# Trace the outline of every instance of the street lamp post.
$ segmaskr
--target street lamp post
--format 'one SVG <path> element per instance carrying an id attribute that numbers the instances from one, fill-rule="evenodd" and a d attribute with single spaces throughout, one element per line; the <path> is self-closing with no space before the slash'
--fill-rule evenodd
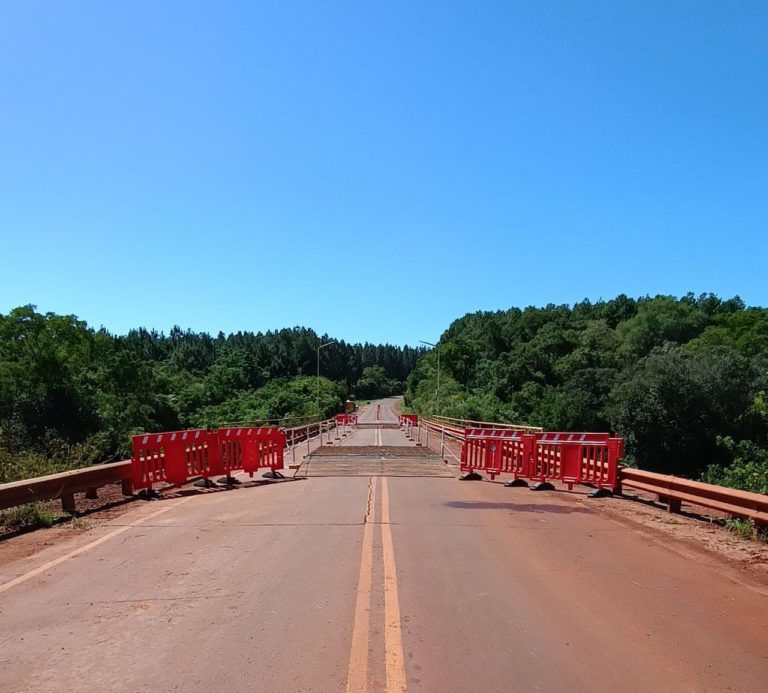
<path id="1" fill-rule="evenodd" d="M 423 340 L 419 340 L 420 343 L 436 348 L 437 352 L 437 377 L 436 400 L 436 414 L 439 415 L 440 409 L 440 349 L 439 344 L 434 344 Z"/>
<path id="2" fill-rule="evenodd" d="M 317 402 L 318 412 L 320 412 L 320 350 L 325 347 L 329 346 L 337 341 L 333 340 L 326 343 L 318 345 L 317 350 L 317 381 L 316 379 L 317 387 Z"/>

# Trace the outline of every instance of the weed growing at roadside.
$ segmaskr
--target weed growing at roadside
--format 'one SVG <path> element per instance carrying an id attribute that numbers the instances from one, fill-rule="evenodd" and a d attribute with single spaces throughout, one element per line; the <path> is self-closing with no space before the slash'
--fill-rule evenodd
<path id="1" fill-rule="evenodd" d="M 70 525 L 73 530 L 82 530 L 89 529 L 92 525 L 90 521 L 86 519 L 73 516 Z"/>
<path id="2" fill-rule="evenodd" d="M 54 516 L 43 504 L 37 503 L 30 503 L 5 510 L 0 513 L 0 526 L 17 529 L 31 529 L 41 527 L 51 527 L 54 521 Z"/>
<path id="3" fill-rule="evenodd" d="M 752 519 L 733 518 L 725 521 L 725 525 L 726 529 L 742 538 L 750 540 L 765 537 L 764 529 L 759 530 Z"/>

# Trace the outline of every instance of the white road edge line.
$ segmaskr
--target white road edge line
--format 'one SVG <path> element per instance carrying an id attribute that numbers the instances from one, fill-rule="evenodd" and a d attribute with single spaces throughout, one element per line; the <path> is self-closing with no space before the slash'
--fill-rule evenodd
<path id="1" fill-rule="evenodd" d="M 74 557 L 84 553 L 107 541 L 164 513 L 176 508 L 180 505 L 190 500 L 193 497 L 187 497 L 139 519 L 131 524 L 122 526 L 115 530 L 95 540 L 56 559 L 50 561 L 38 567 L 7 582 L 0 585 L 0 594 L 41 574 Z"/>

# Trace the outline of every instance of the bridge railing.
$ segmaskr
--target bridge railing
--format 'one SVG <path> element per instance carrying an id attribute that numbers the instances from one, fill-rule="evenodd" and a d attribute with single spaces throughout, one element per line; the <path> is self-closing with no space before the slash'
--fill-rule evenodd
<path id="1" fill-rule="evenodd" d="M 437 424 L 442 424 L 451 427 L 464 429 L 469 428 L 480 428 L 507 429 L 521 431 L 531 433 L 541 432 L 545 429 L 541 427 L 532 426 L 527 424 L 503 423 L 471 420 L 436 415 L 428 419 Z"/>

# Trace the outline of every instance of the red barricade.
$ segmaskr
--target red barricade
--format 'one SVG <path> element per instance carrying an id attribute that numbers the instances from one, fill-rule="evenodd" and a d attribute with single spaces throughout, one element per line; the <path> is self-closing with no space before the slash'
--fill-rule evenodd
<path id="1" fill-rule="evenodd" d="M 400 414 L 399 417 L 399 422 L 400 426 L 407 426 L 410 421 L 410 425 L 415 426 L 419 426 L 419 420 L 418 415 L 414 414 Z"/>
<path id="2" fill-rule="evenodd" d="M 247 428 L 227 428 L 218 430 L 222 464 L 222 471 L 229 475 L 235 471 L 243 471 L 252 476 L 258 469 L 270 468 L 274 471 L 284 468 L 284 451 L 286 444 L 286 435 L 283 430 L 275 427 L 251 427 Z"/>
<path id="3" fill-rule="evenodd" d="M 218 442 L 220 451 L 221 467 L 221 473 L 231 476 L 233 472 L 244 470 L 246 462 L 246 457 L 251 453 L 250 448 L 247 442 L 249 436 L 254 429 L 238 427 L 239 428 L 226 428 L 218 430 Z"/>
<path id="4" fill-rule="evenodd" d="M 460 467 L 461 471 L 485 470 L 493 480 L 499 473 L 511 473 L 515 479 L 528 476 L 533 436 L 519 431 L 505 429 L 465 428 L 465 441 L 462 446 Z"/>
<path id="5" fill-rule="evenodd" d="M 351 426 L 357 424 L 358 416 L 357 414 L 337 414 L 335 418 L 337 426 Z"/>
<path id="6" fill-rule="evenodd" d="M 565 433 L 551 432 L 532 434 L 507 429 L 465 428 L 465 441 L 461 448 L 460 469 L 465 472 L 484 471 L 493 479 L 500 473 L 512 474 L 515 479 L 522 478 L 540 482 L 559 480 L 570 488 L 575 484 L 586 483 L 601 488 L 614 489 L 617 484 L 618 462 L 623 455 L 623 439 L 613 438 L 604 433 Z"/>
<path id="7" fill-rule="evenodd" d="M 274 471 L 284 468 L 285 431 L 274 427 L 228 428 L 217 431 L 207 431 L 202 429 L 165 433 L 144 434 L 133 437 L 132 480 L 135 489 L 151 489 L 154 483 L 166 483 L 178 486 L 195 477 L 207 478 L 223 474 L 230 476 L 233 472 L 244 471 L 251 475 L 260 468 L 270 468 Z"/>
<path id="8" fill-rule="evenodd" d="M 605 433 L 544 432 L 536 434 L 531 466 L 531 479 L 538 481 L 558 480 L 564 482 L 570 490 L 574 484 L 585 483 L 593 484 L 599 488 L 616 488 L 618 463 L 623 454 L 623 439 L 611 437 Z"/>
<path id="9" fill-rule="evenodd" d="M 252 454 L 247 457 L 244 471 L 252 475 L 257 469 L 269 467 L 273 471 L 284 469 L 284 452 L 286 445 L 286 435 L 284 430 L 272 427 L 253 428 L 253 435 Z"/>
<path id="10" fill-rule="evenodd" d="M 133 437 L 132 480 L 134 487 L 151 489 L 153 483 L 164 482 L 174 485 L 181 485 L 190 477 L 202 476 L 206 478 L 219 472 L 220 466 L 216 433 L 200 429 L 182 431 L 145 434 Z"/>

